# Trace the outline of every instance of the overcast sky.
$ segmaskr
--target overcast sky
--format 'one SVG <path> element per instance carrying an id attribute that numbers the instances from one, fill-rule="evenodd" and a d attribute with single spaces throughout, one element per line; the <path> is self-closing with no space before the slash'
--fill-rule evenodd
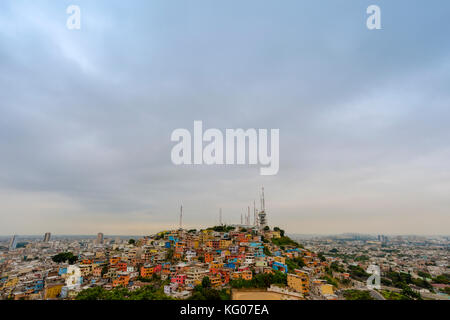
<path id="1" fill-rule="evenodd" d="M 237 223 L 264 185 L 269 224 L 296 233 L 450 234 L 450 3 L 446 1 L 388 1 L 262 0 L 46 1 L 0 1 L 0 234 L 37 234 L 47 232 L 58 234 L 147 234 L 178 225 L 179 204 L 184 206 L 184 226 L 196 228 L 217 224 L 220 206 L 226 223 Z M 171 132 L 178 128 L 193 129 L 193 120 L 202 120 L 205 128 L 275 128 L 280 130 L 280 170 L 276 176 L 259 176 L 259 166 L 174 166 L 171 161 Z M 368 30 L 366 9 L 371 3 L 381 6 L 382 30 Z M 81 30 L 68 30 L 66 9 L 71 3 L 81 7 Z"/>

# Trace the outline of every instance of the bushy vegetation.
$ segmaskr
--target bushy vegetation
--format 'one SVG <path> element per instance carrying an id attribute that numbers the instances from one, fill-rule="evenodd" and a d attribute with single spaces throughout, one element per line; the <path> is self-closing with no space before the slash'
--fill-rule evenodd
<path id="1" fill-rule="evenodd" d="M 318 255 L 317 255 L 321 262 L 322 262 L 326 261 L 326 257 L 325 257 L 323 252 L 319 252 Z"/>
<path id="2" fill-rule="evenodd" d="M 382 290 L 381 293 L 385 299 L 390 300 L 411 300 L 411 298 L 400 293 L 395 292 L 386 290 Z"/>
<path id="3" fill-rule="evenodd" d="M 265 246 L 264 245 L 263 252 L 266 256 L 271 256 L 272 255 L 269 249 Z"/>
<path id="4" fill-rule="evenodd" d="M 440 291 L 448 295 L 450 295 L 450 287 L 447 287 L 440 289 Z"/>
<path id="5" fill-rule="evenodd" d="M 278 246 L 293 246 L 299 248 L 303 248 L 303 246 L 298 243 L 287 236 L 283 236 L 279 238 L 273 238 L 271 239 L 272 243 Z"/>
<path id="6" fill-rule="evenodd" d="M 216 232 L 229 232 L 235 229 L 233 228 L 235 227 L 229 226 L 224 225 L 222 226 L 216 226 L 206 229 L 208 230 L 212 230 Z"/>
<path id="7" fill-rule="evenodd" d="M 337 272 L 341 272 L 341 273 L 345 272 L 345 271 L 344 267 L 337 262 L 332 262 L 330 265 L 330 269 L 333 271 Z"/>
<path id="8" fill-rule="evenodd" d="M 275 284 L 286 285 L 287 283 L 287 275 L 281 272 L 277 271 L 272 274 L 258 274 L 254 275 L 252 280 L 245 280 L 241 279 L 235 280 L 230 281 L 230 286 L 233 288 L 268 288 L 271 284 Z"/>
<path id="9" fill-rule="evenodd" d="M 211 282 L 209 277 L 204 277 L 201 285 L 195 285 L 192 296 L 187 300 L 230 300 L 231 298 L 230 291 L 227 289 L 222 289 L 218 290 L 211 287 Z"/>
<path id="10" fill-rule="evenodd" d="M 78 259 L 78 257 L 73 255 L 73 253 L 71 252 L 62 252 L 64 253 L 60 253 L 52 257 L 52 260 L 57 263 L 60 263 L 68 261 L 70 265 L 71 264 L 74 264 Z"/>
<path id="11" fill-rule="evenodd" d="M 328 284 L 330 284 L 337 288 L 339 285 L 339 281 L 337 279 L 327 275 L 326 275 L 322 277 L 322 279 L 326 280 Z"/>
<path id="12" fill-rule="evenodd" d="M 433 288 L 430 283 L 422 278 L 413 278 L 409 273 L 399 272 L 395 272 L 391 271 L 387 273 L 386 272 L 386 277 L 391 280 L 393 286 L 397 287 L 398 288 L 402 288 L 402 289 L 410 284 L 412 284 L 422 288 L 426 288 L 427 289 L 432 290 Z"/>
<path id="13" fill-rule="evenodd" d="M 422 299 L 420 293 L 414 291 L 408 286 L 404 286 L 401 292 L 401 294 L 408 297 L 413 299 L 417 299 L 421 300 Z"/>
<path id="14" fill-rule="evenodd" d="M 293 259 L 286 259 L 286 265 L 288 266 L 288 270 L 289 272 L 293 272 L 296 269 L 300 269 L 306 265 L 301 257 L 297 257 Z"/>
<path id="15" fill-rule="evenodd" d="M 418 271 L 418 275 L 423 278 L 426 278 L 431 279 L 432 277 L 430 274 L 422 271 Z"/>
<path id="16" fill-rule="evenodd" d="M 77 295 L 76 300 L 172 300 L 172 298 L 165 295 L 161 287 L 157 289 L 152 286 L 144 286 L 144 287 L 131 291 L 123 287 L 118 287 L 108 291 L 102 287 L 98 287 L 90 288 L 83 290 Z"/>
<path id="17" fill-rule="evenodd" d="M 369 276 L 370 276 L 364 269 L 359 266 L 349 266 L 349 272 L 352 277 L 353 278 L 354 278 L 361 281 L 366 281 Z"/>
<path id="18" fill-rule="evenodd" d="M 446 284 L 450 284 L 450 274 L 443 274 L 441 275 L 440 275 L 435 278 L 433 278 L 433 282 L 435 283 Z"/>
<path id="19" fill-rule="evenodd" d="M 357 256 L 353 259 L 356 261 L 368 261 L 369 259 L 370 258 L 366 255 L 359 255 L 361 256 Z"/>
<path id="20" fill-rule="evenodd" d="M 346 300 L 374 300 L 374 299 L 370 294 L 368 291 L 356 290 L 351 289 L 353 290 L 348 290 L 344 291 L 344 296 Z"/>

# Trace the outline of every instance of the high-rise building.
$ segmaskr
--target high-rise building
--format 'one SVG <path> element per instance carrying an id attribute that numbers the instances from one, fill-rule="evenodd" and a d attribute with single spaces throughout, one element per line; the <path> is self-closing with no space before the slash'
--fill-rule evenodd
<path id="1" fill-rule="evenodd" d="M 104 236 L 103 233 L 98 233 L 97 236 L 97 244 L 103 244 L 104 240 Z"/>
<path id="2" fill-rule="evenodd" d="M 17 245 L 17 236 L 15 235 L 13 235 L 10 241 L 9 246 L 9 250 L 15 250 Z"/>
<path id="3" fill-rule="evenodd" d="M 44 239 L 43 241 L 45 242 L 49 242 L 51 237 L 51 233 L 49 232 L 47 232 L 46 234 L 45 232 Z"/>

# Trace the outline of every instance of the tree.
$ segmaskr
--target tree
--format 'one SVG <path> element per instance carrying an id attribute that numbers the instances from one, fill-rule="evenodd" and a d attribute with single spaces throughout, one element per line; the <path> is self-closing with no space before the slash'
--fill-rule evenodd
<path id="1" fill-rule="evenodd" d="M 433 282 L 436 283 L 445 284 L 449 284 L 450 282 L 450 274 L 442 274 L 433 279 Z"/>
<path id="2" fill-rule="evenodd" d="M 64 253 L 60 253 L 52 257 L 52 260 L 57 263 L 67 262 L 70 264 L 74 264 L 78 259 L 78 257 L 73 255 L 73 253 L 71 252 L 62 252 Z"/>
<path id="3" fill-rule="evenodd" d="M 90 288 L 83 290 L 77 295 L 76 300 L 168 300 L 172 299 L 164 294 L 162 288 L 157 288 L 150 286 L 145 286 L 136 290 L 131 291 L 123 287 L 117 287 L 112 290 L 108 291 L 101 287 Z"/>
<path id="4" fill-rule="evenodd" d="M 233 288 L 265 288 L 270 287 L 271 284 L 275 284 L 286 285 L 287 283 L 287 274 L 277 271 L 272 274 L 266 274 L 268 273 L 261 274 L 257 274 L 253 276 L 252 280 L 247 280 L 239 279 L 230 281 L 230 286 Z"/>
<path id="5" fill-rule="evenodd" d="M 285 246 L 287 245 L 299 248 L 302 248 L 302 245 L 301 245 L 287 236 L 283 236 L 279 238 L 273 238 L 271 239 L 272 243 L 281 247 L 281 246 Z"/>
<path id="6" fill-rule="evenodd" d="M 346 299 L 347 300 L 374 300 L 374 299 L 370 294 L 368 291 L 356 290 L 355 290 L 351 289 L 353 290 L 348 290 L 344 291 L 344 296 Z"/>
<path id="7" fill-rule="evenodd" d="M 422 300 L 420 293 L 413 291 L 409 286 L 405 285 L 402 290 L 401 293 L 401 294 L 411 298 L 416 299 Z"/>
<path id="8" fill-rule="evenodd" d="M 103 266 L 101 273 L 102 278 L 108 271 L 108 266 L 104 265 L 106 266 Z"/>
<path id="9" fill-rule="evenodd" d="M 324 255 L 323 256 L 323 252 L 319 252 L 318 254 L 318 258 L 321 259 L 319 260 L 323 262 L 327 260 L 326 259 Z"/>
<path id="10" fill-rule="evenodd" d="M 131 239 L 133 238 L 129 239 L 128 244 L 133 245 L 136 243 L 135 239 Z"/>
<path id="11" fill-rule="evenodd" d="M 209 288 L 211 287 L 211 283 L 210 278 L 206 276 L 206 278 L 205 276 L 202 280 L 202 287 L 205 288 Z"/>
<path id="12" fill-rule="evenodd" d="M 166 258 L 168 261 L 172 260 L 173 256 L 173 249 L 171 248 L 167 250 L 167 254 Z"/>
<path id="13" fill-rule="evenodd" d="M 205 288 L 200 285 L 198 285 L 194 287 L 193 293 L 189 300 L 230 300 L 231 298 L 229 290 L 226 289 L 218 290 L 211 288 Z"/>

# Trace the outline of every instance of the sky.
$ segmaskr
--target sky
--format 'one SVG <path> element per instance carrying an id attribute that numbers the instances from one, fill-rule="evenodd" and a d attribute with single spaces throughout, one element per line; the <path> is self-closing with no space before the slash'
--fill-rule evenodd
<path id="1" fill-rule="evenodd" d="M 450 5 L 449 1 L 283 0 L 235 0 L 69 1 L 0 1 L 0 234 L 93 234 L 98 233 L 143 235 L 178 226 L 179 206 L 183 204 L 185 228 L 200 228 L 218 224 L 220 207 L 225 223 L 240 223 L 240 217 L 254 201 L 258 204 L 260 189 L 264 186 L 269 224 L 296 233 L 450 234 Z M 175 166 L 171 160 L 171 133 L 178 128 L 193 129 L 194 120 L 202 120 L 204 128 L 263 128 L 280 130 L 280 169 L 276 176 L 260 176 L 258 165 Z M 381 8 L 381 30 L 368 30 L 366 8 L 374 3 Z M 81 30 L 68 30 L 66 8 L 72 4 L 80 6 Z"/>

